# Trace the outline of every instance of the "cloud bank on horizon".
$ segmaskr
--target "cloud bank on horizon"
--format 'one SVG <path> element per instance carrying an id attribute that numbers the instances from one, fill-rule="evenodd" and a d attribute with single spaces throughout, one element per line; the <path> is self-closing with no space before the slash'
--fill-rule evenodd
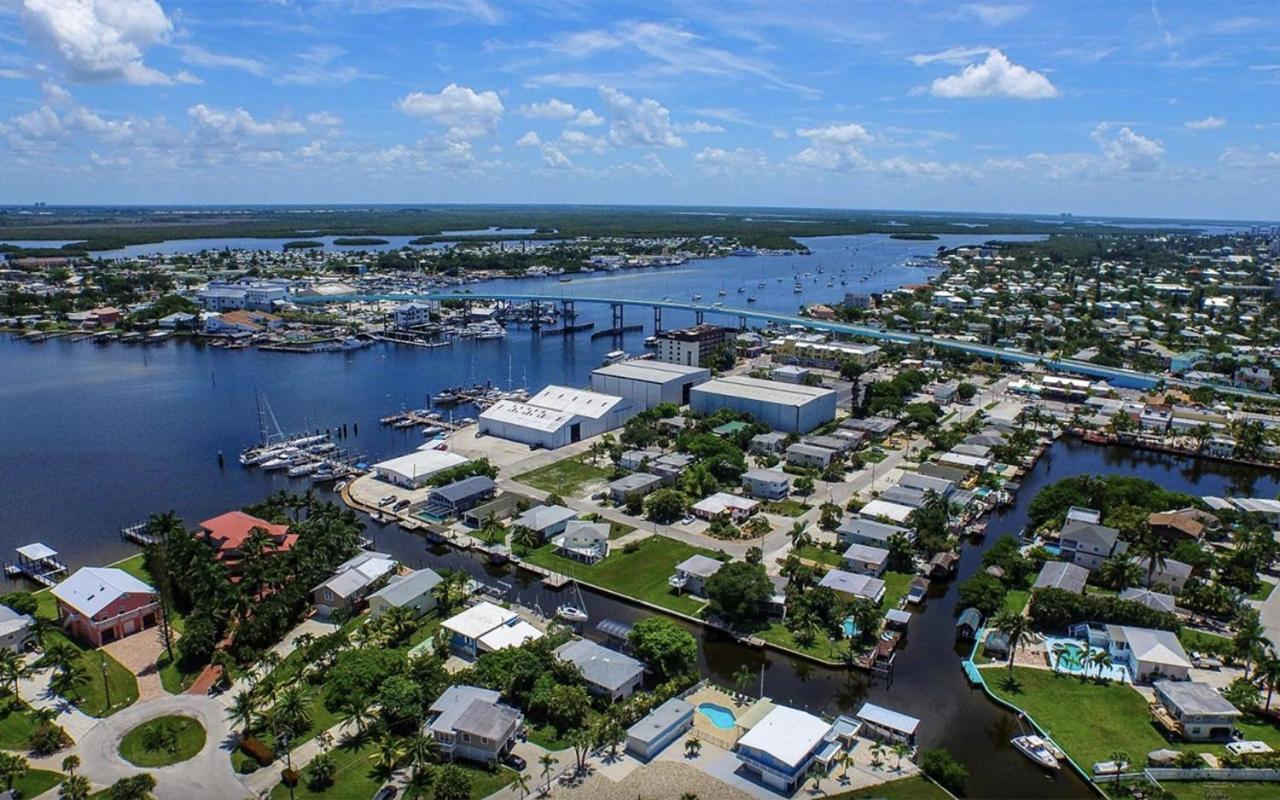
<path id="1" fill-rule="evenodd" d="M 1280 14 L 1274 2 L 1126 2 L 1084 6 L 1043 1 L 974 3 L 667 2 L 587 4 L 572 0 L 503 5 L 482 0 L 277 0 L 271 3 L 150 0 L 0 0 L 0 203 L 531 202 L 821 206 L 1053 212 L 1262 219 L 1280 217 L 1280 129 L 1273 102 L 1280 93 Z"/>

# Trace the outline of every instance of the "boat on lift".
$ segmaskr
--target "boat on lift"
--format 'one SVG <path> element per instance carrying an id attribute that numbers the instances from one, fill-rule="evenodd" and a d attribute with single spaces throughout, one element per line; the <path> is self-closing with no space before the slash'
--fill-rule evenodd
<path id="1" fill-rule="evenodd" d="M 558 607 L 556 611 L 556 616 L 568 622 L 579 624 L 589 621 L 589 616 L 583 609 L 571 604 L 563 604 Z"/>

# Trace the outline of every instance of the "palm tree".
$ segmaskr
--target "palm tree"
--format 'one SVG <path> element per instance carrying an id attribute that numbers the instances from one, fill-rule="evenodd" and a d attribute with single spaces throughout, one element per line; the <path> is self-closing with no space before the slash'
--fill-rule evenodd
<path id="1" fill-rule="evenodd" d="M 1122 555 L 1116 555 L 1108 558 L 1101 564 L 1098 570 L 1099 576 L 1102 582 L 1120 591 L 1136 584 L 1141 580 L 1142 574 L 1141 566 L 1136 562 Z"/>
<path id="2" fill-rule="evenodd" d="M 808 532 L 808 528 L 807 523 L 800 521 L 794 522 L 788 535 L 794 552 L 811 545 L 813 541 L 811 536 Z"/>
<path id="3" fill-rule="evenodd" d="M 257 699 L 251 691 L 241 690 L 234 695 L 227 711 L 227 719 L 235 726 L 239 726 L 243 728 L 242 738 L 247 738 L 253 723 L 257 715 L 258 703 Z"/>
<path id="4" fill-rule="evenodd" d="M 545 791 L 549 794 L 551 783 L 550 779 L 552 771 L 558 763 L 558 760 L 548 753 L 540 757 L 538 763 L 542 767 L 541 776 L 546 780 L 546 787 Z"/>
<path id="5" fill-rule="evenodd" d="M 529 777 L 523 773 L 517 773 L 515 778 L 513 784 L 520 793 L 520 800 L 524 800 L 531 790 Z"/>
<path id="6" fill-rule="evenodd" d="M 568 739 L 575 753 L 577 773 L 582 774 L 586 769 L 586 759 L 595 743 L 594 738 L 588 729 L 578 729 L 570 732 Z"/>
<path id="7" fill-rule="evenodd" d="M 63 696 L 71 695 L 80 700 L 80 690 L 91 682 L 89 675 L 81 669 L 72 667 L 72 669 L 56 672 L 49 681 L 50 689 L 56 694 Z"/>
<path id="8" fill-rule="evenodd" d="M 1264 708 L 1269 711 L 1273 692 L 1280 684 L 1280 661 L 1271 650 L 1267 650 L 1258 661 L 1255 676 L 1261 679 L 1262 684 L 1266 687 L 1267 693 Z"/>
<path id="9" fill-rule="evenodd" d="M 62 800 L 87 800 L 90 796 L 92 789 L 90 782 L 84 776 L 72 775 L 61 784 L 58 797 Z"/>
<path id="10" fill-rule="evenodd" d="M 21 679 L 30 675 L 31 671 L 17 651 L 6 648 L 0 651 L 0 683 L 7 684 L 14 698 L 18 699 L 18 684 Z"/>
<path id="11" fill-rule="evenodd" d="M 849 750 L 841 750 L 838 756 L 838 762 L 841 767 L 840 782 L 847 782 L 847 774 L 849 769 L 854 763 L 854 754 Z"/>
<path id="12" fill-rule="evenodd" d="M 1122 750 L 1111 751 L 1109 758 L 1115 766 L 1115 775 L 1119 776 L 1123 770 L 1129 759 L 1128 754 Z"/>
<path id="13" fill-rule="evenodd" d="M 892 750 L 896 757 L 896 771 L 901 772 L 902 768 L 901 764 L 903 757 L 909 754 L 911 750 L 910 746 L 904 743 L 898 743 L 893 745 Z"/>
<path id="14" fill-rule="evenodd" d="M 1101 649 L 1097 649 L 1092 651 L 1088 657 L 1089 665 L 1096 667 L 1098 672 L 1098 676 L 1101 681 L 1104 670 L 1109 669 L 1113 666 L 1113 659 L 1108 651 Z"/>
<path id="15" fill-rule="evenodd" d="M 405 755 L 412 767 L 415 778 L 425 774 L 428 767 L 439 760 L 441 749 L 439 742 L 432 736 L 420 732 L 410 739 Z"/>
<path id="16" fill-rule="evenodd" d="M 1266 641 L 1265 630 L 1260 623 L 1259 614 L 1256 610 L 1250 607 L 1242 607 L 1238 613 L 1234 622 L 1236 632 L 1233 638 L 1233 648 L 1237 656 L 1245 660 L 1244 678 L 1248 679 L 1253 661 L 1257 653 Z"/>
<path id="17" fill-rule="evenodd" d="M 274 713 L 287 723 L 290 728 L 301 731 L 309 727 L 312 721 L 309 695 L 303 686 L 296 684 L 289 687 L 282 692 L 273 709 Z"/>
<path id="18" fill-rule="evenodd" d="M 372 700 L 364 696 L 356 696 L 345 699 L 340 708 L 346 719 L 355 723 L 357 731 L 357 737 L 363 737 L 367 724 L 372 720 Z"/>
<path id="19" fill-rule="evenodd" d="M 1165 554 L 1167 547 L 1167 542 L 1163 537 L 1151 530 L 1144 520 L 1138 527 L 1134 535 L 1130 550 L 1140 563 L 1144 561 L 1147 563 L 1146 584 L 1149 588 L 1153 583 L 1154 575 L 1157 570 L 1163 571 L 1166 566 Z"/>
<path id="20" fill-rule="evenodd" d="M 1055 671 L 1059 670 L 1060 664 L 1062 659 L 1068 652 L 1068 648 L 1065 643 L 1057 642 L 1052 646 L 1051 653 L 1053 661 L 1053 667 Z"/>
<path id="21" fill-rule="evenodd" d="M 687 758 L 695 757 L 701 752 L 702 744 L 696 733 L 685 739 L 685 754 Z"/>
<path id="22" fill-rule="evenodd" d="M 28 772 L 29 764 L 26 758 L 9 752 L 0 752 L 0 774 L 5 780 L 7 790 L 12 793 L 14 784 Z"/>
<path id="23" fill-rule="evenodd" d="M 1009 675 L 1011 679 L 1017 650 L 1022 646 L 1030 641 L 1032 634 L 1026 618 L 1020 613 L 1008 611 L 1001 611 L 992 622 L 992 627 L 1007 637 L 1009 641 L 1010 654 L 1009 661 Z"/>
<path id="24" fill-rule="evenodd" d="M 753 674 L 751 669 L 745 664 L 741 664 L 734 674 L 733 677 L 735 687 L 739 696 L 745 695 L 746 689 L 750 684 L 753 678 Z M 741 699 L 738 700 L 740 705 Z"/>
<path id="25" fill-rule="evenodd" d="M 399 765 L 405 751 L 397 737 L 387 731 L 376 743 L 375 750 L 370 757 L 374 762 L 374 768 L 383 780 L 389 779 Z"/>
<path id="26" fill-rule="evenodd" d="M 81 651 L 65 640 L 58 640 L 46 647 L 44 655 L 41 659 L 42 663 L 59 671 L 67 671 L 73 668 L 80 655 Z"/>
<path id="27" fill-rule="evenodd" d="M 877 769 L 881 767 L 883 763 L 883 757 L 886 747 L 879 741 L 873 743 L 870 749 L 872 754 L 872 767 Z"/>
<path id="28" fill-rule="evenodd" d="M 79 756 L 73 754 L 67 756 L 61 761 L 61 770 L 71 776 L 75 776 L 77 770 L 81 764 L 81 760 Z"/>

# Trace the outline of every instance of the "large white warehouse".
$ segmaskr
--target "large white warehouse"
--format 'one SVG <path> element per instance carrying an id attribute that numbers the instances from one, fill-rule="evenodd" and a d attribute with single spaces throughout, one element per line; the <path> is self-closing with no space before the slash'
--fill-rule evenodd
<path id="1" fill-rule="evenodd" d="M 725 408 L 750 414 L 756 421 L 770 426 L 773 430 L 794 433 L 806 433 L 835 418 L 837 403 L 835 390 L 758 379 L 742 376 L 727 376 L 710 380 L 694 387 L 691 392 L 691 409 L 707 415 Z"/>
<path id="2" fill-rule="evenodd" d="M 592 374 L 591 386 L 594 391 L 620 396 L 630 401 L 636 411 L 649 409 L 663 403 L 670 403 L 680 406 L 689 404 L 692 387 L 711 379 L 709 369 L 646 359 L 626 361 L 596 369 Z"/>
<path id="3" fill-rule="evenodd" d="M 551 384 L 526 402 L 501 400 L 480 414 L 479 433 L 548 449 L 553 449 L 598 435 L 623 425 L 637 411 L 631 402 L 617 396 Z"/>

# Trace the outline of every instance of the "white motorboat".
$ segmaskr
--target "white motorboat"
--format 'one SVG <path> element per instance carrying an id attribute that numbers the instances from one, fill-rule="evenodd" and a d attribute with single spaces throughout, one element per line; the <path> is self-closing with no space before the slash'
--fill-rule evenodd
<path id="1" fill-rule="evenodd" d="M 277 457 L 262 463 L 260 466 L 263 470 L 272 470 L 286 468 L 292 466 L 292 459 L 285 457 L 283 458 Z"/>
<path id="2" fill-rule="evenodd" d="M 574 605 L 569 604 L 565 604 L 558 607 L 556 611 L 556 616 L 568 622 L 577 623 L 583 623 L 587 622 L 589 618 L 586 612 L 582 609 Z"/>
<path id="3" fill-rule="evenodd" d="M 319 469 L 323 462 L 315 461 L 316 462 L 303 463 L 290 467 L 287 473 L 288 477 L 300 477 L 314 472 Z"/>
<path id="4" fill-rule="evenodd" d="M 1055 756 L 1053 751 L 1045 740 L 1038 736 L 1032 735 L 1022 735 L 1012 739 L 1011 744 L 1020 752 L 1041 767 L 1056 770 L 1060 768 L 1059 758 Z"/>

